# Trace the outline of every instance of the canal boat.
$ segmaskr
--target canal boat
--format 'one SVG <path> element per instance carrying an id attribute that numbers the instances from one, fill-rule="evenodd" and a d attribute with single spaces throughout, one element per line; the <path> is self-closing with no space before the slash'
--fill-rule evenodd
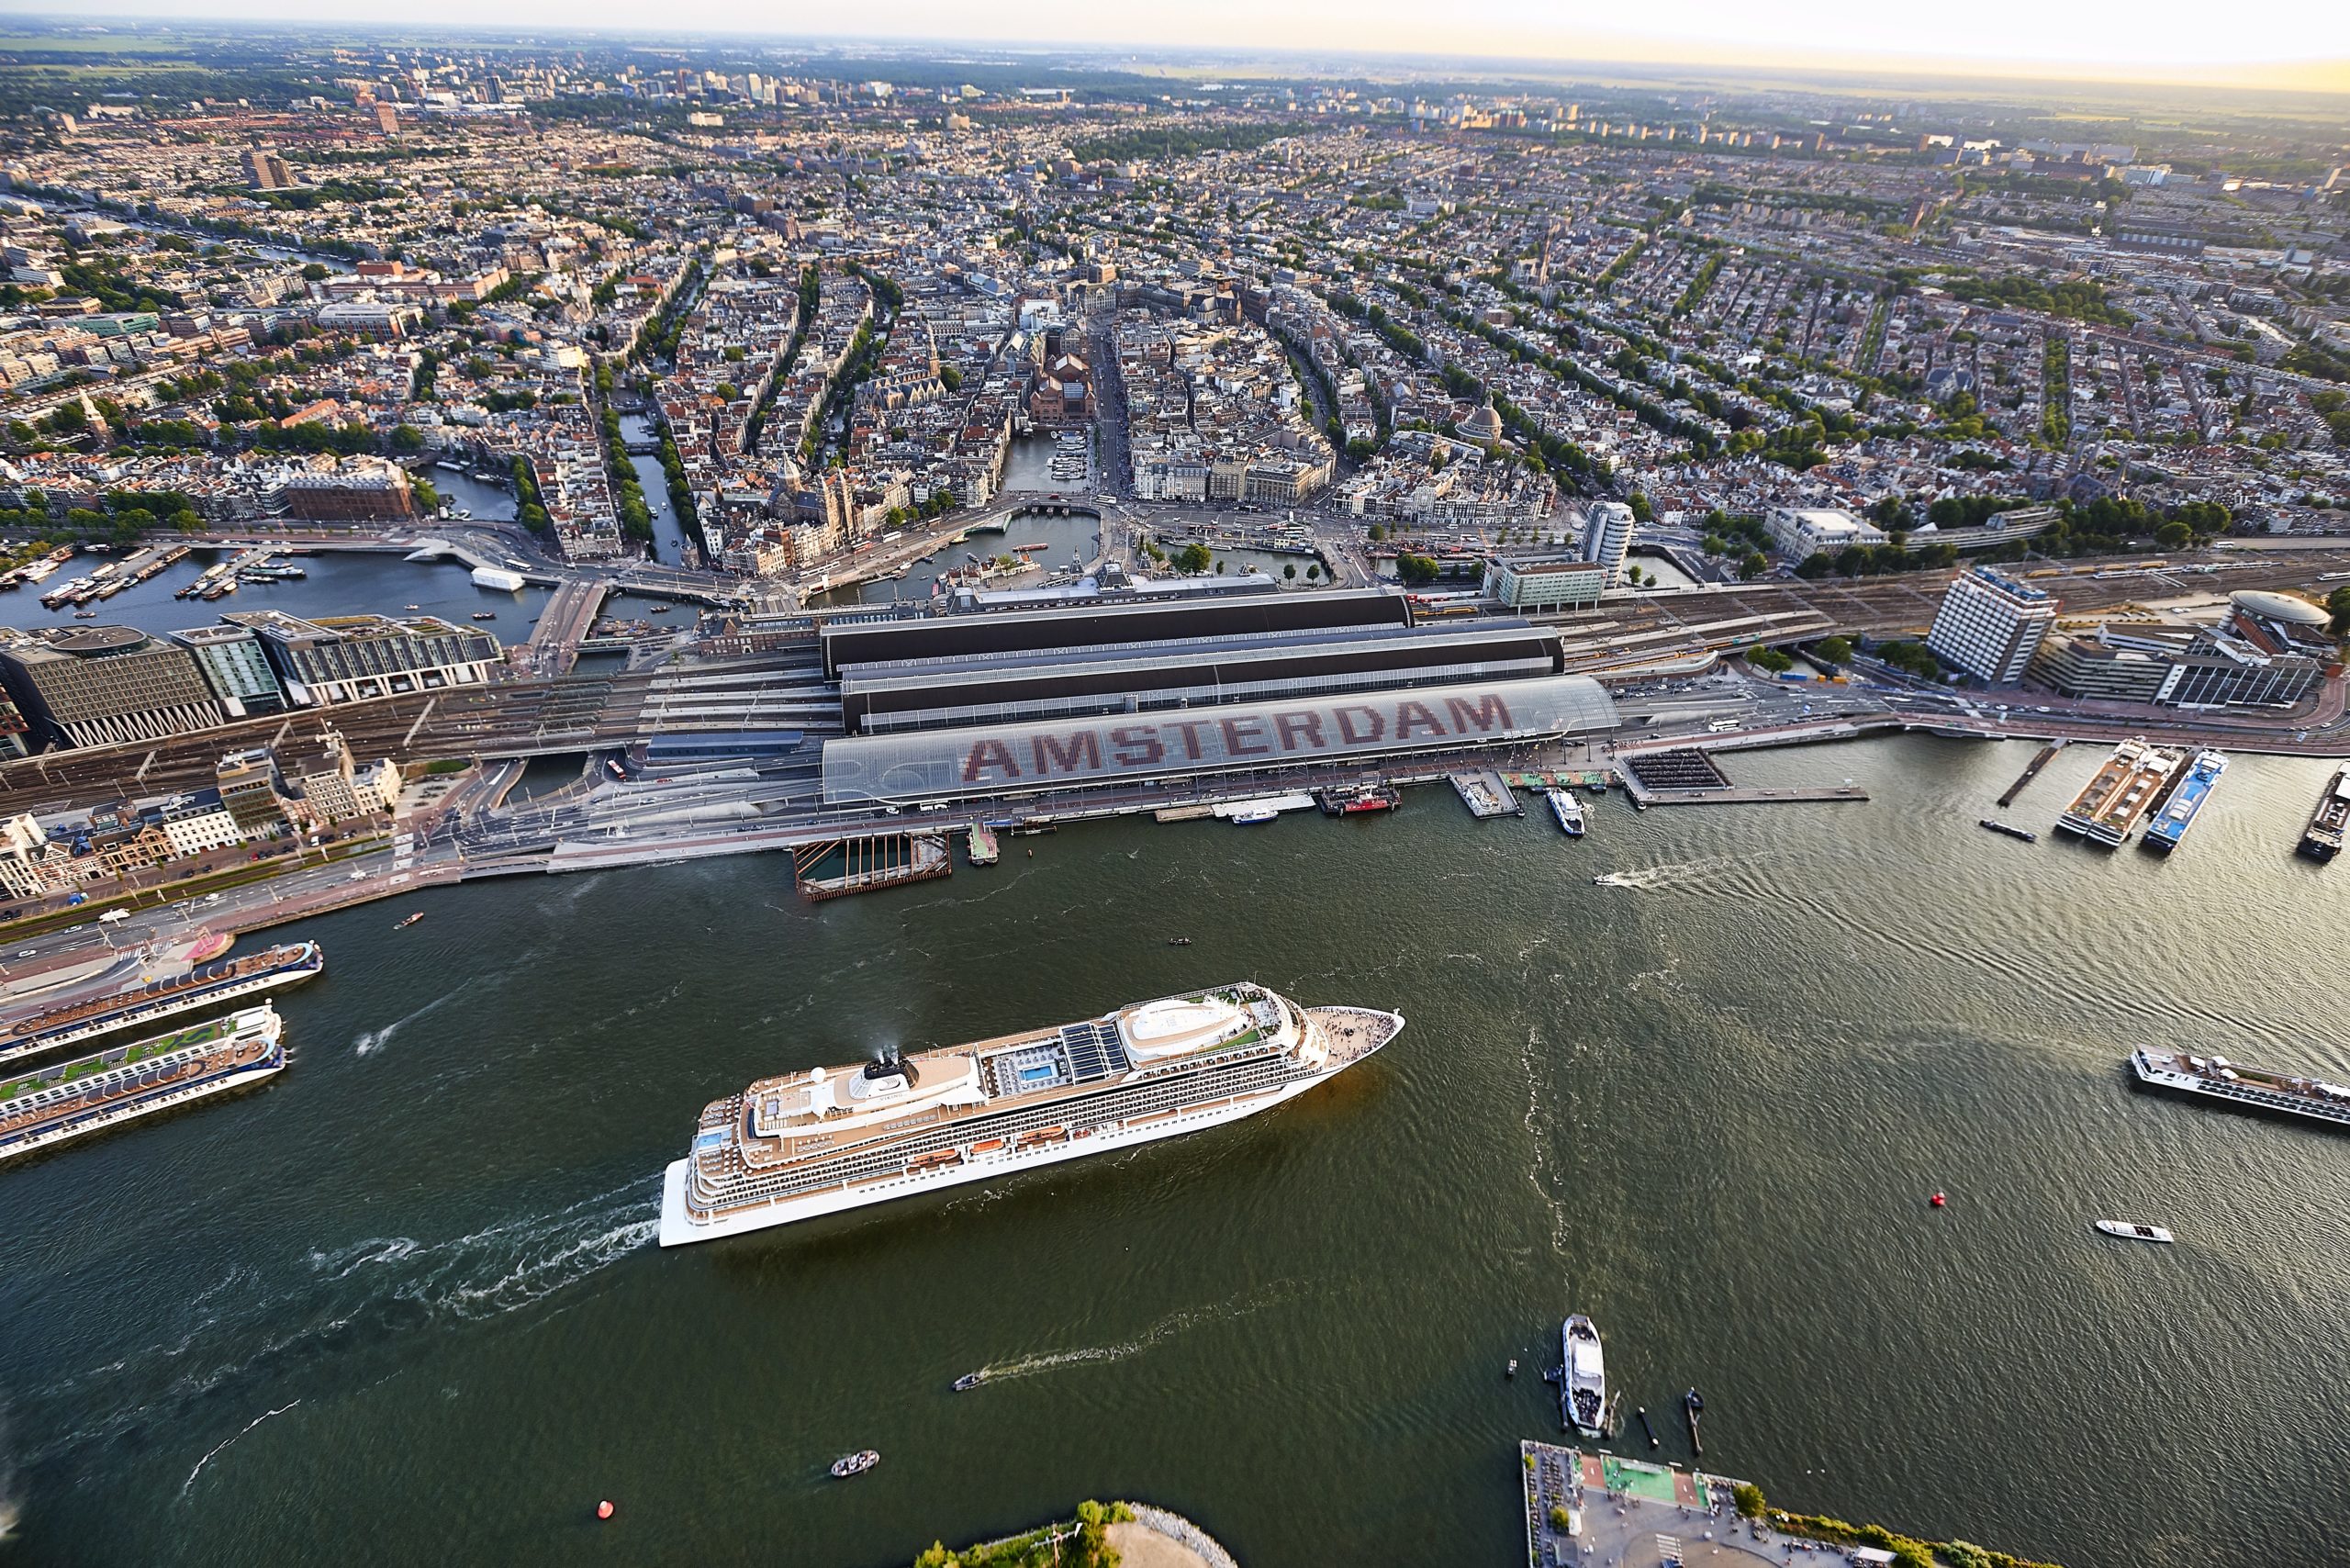
<path id="1" fill-rule="evenodd" d="M 2165 1227 L 2107 1219 L 2094 1221 L 2094 1229 L 2106 1236 L 2159 1244 L 2168 1244 L 2176 1241 L 2173 1233 Z"/>
<path id="2" fill-rule="evenodd" d="M 421 921 L 424 917 L 423 912 L 413 912 L 397 923 L 394 929 L 398 930 L 405 929 Z"/>
<path id="3" fill-rule="evenodd" d="M 1590 1439 L 1604 1436 L 1606 1402 L 1603 1344 L 1595 1325 L 1586 1315 L 1577 1314 L 1565 1318 L 1561 1328 L 1562 1365 L 1560 1386 L 1563 1429 L 1572 1429 Z"/>
<path id="4" fill-rule="evenodd" d="M 1237 825 L 1257 825 L 1275 821 L 1280 814 L 1279 809 L 1270 806 L 1248 806 L 1233 812 L 1226 820 Z"/>

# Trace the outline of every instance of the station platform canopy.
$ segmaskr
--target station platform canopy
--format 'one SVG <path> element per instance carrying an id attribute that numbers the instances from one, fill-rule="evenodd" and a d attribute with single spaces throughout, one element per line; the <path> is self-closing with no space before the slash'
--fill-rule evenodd
<path id="1" fill-rule="evenodd" d="M 1606 689 L 1586 676 L 1563 676 L 1365 691 L 1320 698 L 1113 714 L 987 727 L 920 731 L 834 738 L 822 746 L 823 797 L 829 806 L 903 805 L 1120 786 L 1146 788 L 1192 776 L 1360 763 L 1378 758 L 1444 753 L 1610 730 L 1618 722 Z"/>

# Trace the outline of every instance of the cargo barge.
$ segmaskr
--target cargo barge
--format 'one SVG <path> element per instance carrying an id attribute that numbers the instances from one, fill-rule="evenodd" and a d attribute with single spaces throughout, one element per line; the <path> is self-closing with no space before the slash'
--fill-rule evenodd
<path id="1" fill-rule="evenodd" d="M 2163 1051 L 2143 1046 L 2134 1048 L 2128 1061 L 2138 1085 L 2210 1099 L 2252 1111 L 2314 1119 L 2350 1128 L 2350 1086 L 2244 1066 L 2224 1057 Z"/>
<path id="2" fill-rule="evenodd" d="M 2150 821 L 2140 842 L 2143 849 L 2165 855 L 2175 849 L 2193 825 L 2217 781 L 2228 766 L 2226 756 L 2215 750 L 2198 751 Z"/>
<path id="3" fill-rule="evenodd" d="M 2336 772 L 2314 809 L 2296 848 L 2298 854 L 2322 862 L 2333 859 L 2343 848 L 2345 826 L 2350 824 L 2350 767 Z"/>
<path id="4" fill-rule="evenodd" d="M 2141 820 L 2153 807 L 2178 765 L 2179 757 L 2135 737 L 2121 742 L 2058 820 L 2057 828 L 2107 847 L 2119 847 L 2134 834 Z"/>
<path id="5" fill-rule="evenodd" d="M 164 1036 L 131 1043 L 0 1085 L 0 1161 L 266 1079 L 285 1066 L 281 1019 L 267 1003 Z"/>
<path id="6" fill-rule="evenodd" d="M 304 980 L 323 971 L 323 952 L 314 941 L 273 947 L 235 959 L 198 967 L 183 975 L 141 987 L 50 1007 L 0 1028 L 0 1062 L 10 1061 L 132 1027 L 151 1025 L 167 1018 Z"/>

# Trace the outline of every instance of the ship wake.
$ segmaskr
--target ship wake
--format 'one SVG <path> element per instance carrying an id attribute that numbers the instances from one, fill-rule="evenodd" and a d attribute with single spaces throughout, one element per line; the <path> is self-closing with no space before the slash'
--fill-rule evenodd
<path id="1" fill-rule="evenodd" d="M 987 1365 L 980 1370 L 984 1382 L 997 1383 L 1091 1364 L 1120 1361 L 1137 1356 L 1175 1337 L 1211 1324 L 1238 1320 L 1298 1294 L 1302 1282 L 1283 1280 L 1252 1293 L 1241 1293 L 1220 1303 L 1179 1310 L 1165 1316 L 1132 1338 L 1109 1344 L 1036 1353 Z"/>
<path id="2" fill-rule="evenodd" d="M 1683 862 L 1669 862 L 1651 867 L 1602 874 L 1593 878 L 1595 885 L 1636 890 L 1655 890 L 1699 880 L 1709 873 L 1727 868 L 1730 863 L 1727 858 L 1712 857 Z"/>

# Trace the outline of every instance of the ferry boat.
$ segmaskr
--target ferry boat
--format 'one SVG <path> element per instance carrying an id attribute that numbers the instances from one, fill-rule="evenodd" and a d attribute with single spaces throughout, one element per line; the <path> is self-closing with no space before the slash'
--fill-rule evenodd
<path id="1" fill-rule="evenodd" d="M 2226 756 L 2217 750 L 2207 749 L 2197 752 L 2169 795 L 2148 823 L 2141 839 L 2141 849 L 2165 854 L 2176 848 L 2196 820 L 2216 782 L 2228 765 Z"/>
<path id="2" fill-rule="evenodd" d="M 1583 808 L 1579 801 L 1568 790 L 1551 789 L 1543 792 L 1560 826 L 1569 836 L 1579 838 L 1585 834 L 1585 821 Z"/>
<path id="3" fill-rule="evenodd" d="M 2169 1244 L 2175 1241 L 2174 1234 L 2165 1227 L 2107 1219 L 2093 1221 L 2093 1228 L 2107 1236 L 2160 1244 Z"/>
<path id="4" fill-rule="evenodd" d="M 280 1018 L 266 1003 L 169 1035 L 129 1044 L 0 1085 L 0 1160 L 19 1156 L 272 1076 L 285 1066 Z"/>
<path id="5" fill-rule="evenodd" d="M 2245 1066 L 2224 1057 L 2157 1050 L 2143 1045 L 2132 1050 L 2129 1062 L 2138 1085 L 2221 1101 L 2248 1110 L 2304 1117 L 2350 1127 L 2350 1086 Z"/>
<path id="6" fill-rule="evenodd" d="M 54 1049 L 126 1029 L 154 1025 L 169 1017 L 304 980 L 323 971 L 323 954 L 315 942 L 278 946 L 224 962 L 201 965 L 184 974 L 133 989 L 62 1002 L 19 1017 L 0 1028 L 0 1063 Z"/>
<path id="7" fill-rule="evenodd" d="M 819 1068 L 761 1080 L 704 1109 L 688 1155 L 666 1168 L 658 1239 L 668 1248 L 774 1226 L 1146 1143 L 1239 1120 L 1303 1093 L 1384 1047 L 1404 1025 L 1398 1014 L 1356 1006 L 1304 1007 L 1256 983 L 1246 981 L 1125 1005 L 1096 1018 L 832 1070 Z"/>
<path id="8" fill-rule="evenodd" d="M 2350 767 L 2336 772 L 2317 803 L 2297 846 L 2297 854 L 2322 862 L 2332 860 L 2343 848 L 2345 828 L 2350 826 Z"/>
<path id="9" fill-rule="evenodd" d="M 1563 1429 L 1571 1428 L 1590 1439 L 1605 1436 L 1606 1390 L 1603 1345 L 1595 1327 L 1588 1316 L 1578 1313 L 1563 1320 L 1561 1335 L 1563 1355 L 1560 1384 Z"/>

